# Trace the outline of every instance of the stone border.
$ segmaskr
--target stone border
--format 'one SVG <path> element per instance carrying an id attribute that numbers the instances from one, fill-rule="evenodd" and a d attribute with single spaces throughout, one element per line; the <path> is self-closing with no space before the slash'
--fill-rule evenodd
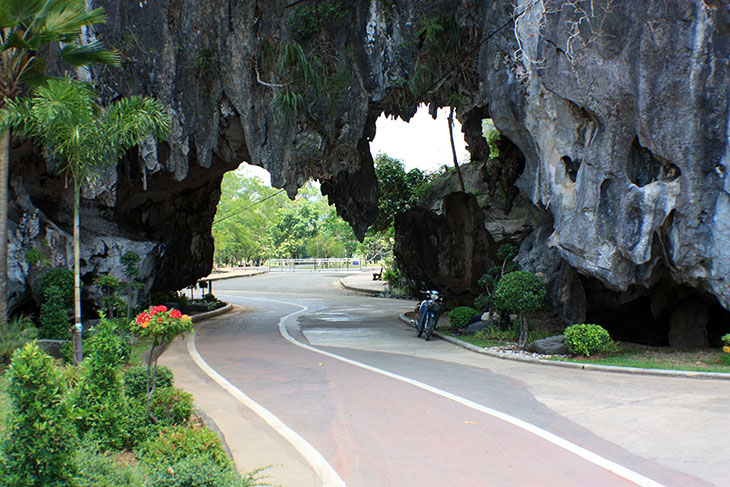
<path id="1" fill-rule="evenodd" d="M 212 281 L 214 282 L 220 280 L 224 280 L 238 278 L 251 277 L 266 274 L 270 271 L 255 271 L 250 273 L 244 274 L 237 274 L 233 273 L 225 274 L 218 276 L 211 277 L 210 275 L 200 279 L 195 283 L 202 281 Z"/>
<path id="2" fill-rule="evenodd" d="M 711 379 L 730 380 L 730 373 L 714 372 L 688 371 L 657 369 L 648 369 L 632 367 L 623 367 L 593 364 L 586 364 L 580 363 L 543 360 L 515 355 L 493 352 L 444 334 L 434 331 L 434 335 L 443 340 L 471 351 L 496 358 L 506 360 L 511 360 L 535 364 L 605 372 L 629 374 L 634 375 L 645 375 L 671 377 L 678 377 L 702 379 Z M 400 314 L 399 319 L 411 327 L 411 320 L 406 318 L 405 314 Z"/>
<path id="3" fill-rule="evenodd" d="M 338 281 L 341 286 L 346 290 L 363 294 L 375 297 L 379 297 L 382 295 L 383 291 L 370 290 L 359 287 L 349 286 L 342 281 L 345 279 L 339 279 Z"/>
<path id="4" fill-rule="evenodd" d="M 233 309 L 233 305 L 229 303 L 223 307 L 210 311 L 190 316 L 193 323 L 224 314 L 232 310 Z"/>

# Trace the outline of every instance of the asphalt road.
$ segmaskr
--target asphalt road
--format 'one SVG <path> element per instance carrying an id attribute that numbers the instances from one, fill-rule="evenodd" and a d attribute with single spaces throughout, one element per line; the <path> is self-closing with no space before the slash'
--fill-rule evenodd
<path id="1" fill-rule="evenodd" d="M 195 342 L 198 352 L 213 369 L 276 418 L 308 446 L 325 484 L 356 486 L 590 486 L 657 485 L 676 486 L 729 485 L 730 382 L 603 373 L 512 362 L 474 354 L 441 341 L 424 342 L 397 319 L 398 314 L 413 308 L 414 302 L 360 296 L 343 291 L 336 281 L 343 275 L 301 272 L 277 274 L 215 282 L 214 291 L 218 297 L 246 309 L 211 321 L 196 332 Z"/>

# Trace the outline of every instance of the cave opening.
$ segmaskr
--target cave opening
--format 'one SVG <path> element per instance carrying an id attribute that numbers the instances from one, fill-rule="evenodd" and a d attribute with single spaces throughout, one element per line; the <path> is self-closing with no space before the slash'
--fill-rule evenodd
<path id="1" fill-rule="evenodd" d="M 439 108 L 435 119 L 430 115 L 428 106 L 421 104 L 414 115 L 407 120 L 388 116 L 382 112 L 376 121 L 376 135 L 370 142 L 370 151 L 375 161 L 380 153 L 399 160 L 404 164 L 406 170 L 417 169 L 426 172 L 442 171 L 446 168 L 453 167 L 453 162 L 447 122 L 449 108 Z M 454 118 L 453 133 L 457 160 L 462 164 L 469 162 L 469 155 L 459 121 Z"/>
<path id="2" fill-rule="evenodd" d="M 684 285 L 677 284 L 667 277 L 661 278 L 649 288 L 637 287 L 622 292 L 609 290 L 596 278 L 581 276 L 581 283 L 585 291 L 586 301 L 586 322 L 599 324 L 605 328 L 615 340 L 654 346 L 669 346 L 682 349 L 688 349 L 702 347 L 717 347 L 721 345 L 721 335 L 730 332 L 730 313 L 709 293 Z"/>

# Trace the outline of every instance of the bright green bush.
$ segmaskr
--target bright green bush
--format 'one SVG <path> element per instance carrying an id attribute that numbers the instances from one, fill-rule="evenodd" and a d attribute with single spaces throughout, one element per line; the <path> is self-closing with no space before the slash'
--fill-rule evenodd
<path id="1" fill-rule="evenodd" d="M 609 334 L 603 327 L 593 324 L 576 324 L 565 328 L 565 341 L 571 353 L 585 356 L 589 356 L 593 353 L 605 351 L 611 345 L 612 341 Z"/>
<path id="2" fill-rule="evenodd" d="M 71 485 L 75 472 L 73 456 L 77 441 L 76 432 L 70 417 L 70 409 L 65 397 L 65 389 L 61 375 L 51 358 L 34 343 L 30 343 L 15 352 L 7 374 L 9 382 L 7 390 L 11 403 L 7 436 L 3 446 L 5 469 L 3 485 L 10 487 L 64 487 Z"/>
<path id="3" fill-rule="evenodd" d="M 206 427 L 168 426 L 160 429 L 157 435 L 144 442 L 137 451 L 139 458 L 145 463 L 149 465 L 168 467 L 188 457 L 197 456 L 205 458 L 209 463 L 225 468 L 231 466 L 231 461 L 224 450 L 220 438 L 212 431 Z"/>
<path id="4" fill-rule="evenodd" d="M 449 312 L 449 316 L 450 322 L 452 328 L 462 328 L 468 325 L 470 321 L 474 315 L 480 314 L 480 312 L 475 309 L 471 307 L 465 306 L 458 306 Z"/>
<path id="5" fill-rule="evenodd" d="M 147 365 L 140 365 L 125 369 L 123 376 L 123 380 L 125 393 L 128 398 L 134 398 L 142 396 L 146 393 Z M 156 385 L 159 388 L 165 388 L 173 385 L 173 373 L 167 366 L 157 366 Z"/>
<path id="6" fill-rule="evenodd" d="M 72 396 L 78 412 L 76 416 L 76 426 L 82 438 L 99 441 L 104 447 L 120 449 L 124 441 L 124 417 L 125 403 L 119 368 L 125 361 L 130 349 L 119 336 L 114 333 L 113 324 L 103 317 L 100 324 L 95 327 L 95 334 L 87 342 L 87 355 L 84 361 L 82 377 Z"/>

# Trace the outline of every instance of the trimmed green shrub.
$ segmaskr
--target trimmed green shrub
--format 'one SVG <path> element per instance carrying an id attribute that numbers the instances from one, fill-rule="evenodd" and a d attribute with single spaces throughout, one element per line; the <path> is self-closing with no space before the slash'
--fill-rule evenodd
<path id="1" fill-rule="evenodd" d="M 540 278 L 531 272 L 523 271 L 514 271 L 503 276 L 498 282 L 495 287 L 493 302 L 497 310 L 507 313 L 518 313 L 520 317 L 521 332 L 518 341 L 518 346 L 524 346 L 527 341 L 527 324 L 524 317 L 524 313 L 534 312 L 542 308 L 546 294 L 546 287 Z"/>
<path id="2" fill-rule="evenodd" d="M 119 336 L 114 333 L 113 325 L 102 316 L 101 323 L 95 327 L 95 334 L 87 342 L 87 355 L 84 361 L 83 376 L 72 394 L 78 411 L 76 422 L 77 428 L 82 438 L 98 440 L 105 447 L 119 449 L 124 441 L 124 398 L 119 366 L 125 362 L 130 349 Z"/>
<path id="3" fill-rule="evenodd" d="M 505 275 L 500 279 L 495 288 L 494 303 L 498 310 L 509 313 L 520 313 L 533 312 L 539 310 L 543 305 L 544 299 L 546 295 L 546 289 L 544 284 L 537 275 L 526 271 L 516 271 Z"/>
<path id="4" fill-rule="evenodd" d="M 71 335 L 69 330 L 70 322 L 68 311 L 71 305 L 65 301 L 66 292 L 54 284 L 44 288 L 40 310 L 39 321 L 39 335 L 41 338 L 56 339 L 68 339 Z"/>
<path id="5" fill-rule="evenodd" d="M 565 341 L 571 353 L 588 356 L 592 353 L 605 351 L 609 347 L 612 342 L 609 334 L 603 327 L 593 324 L 576 324 L 565 328 Z"/>
<path id="6" fill-rule="evenodd" d="M 138 366 L 130 367 L 125 370 L 123 376 L 124 387 L 125 393 L 128 398 L 135 398 L 142 396 L 146 393 L 147 365 L 140 365 Z M 173 373 L 167 366 L 157 366 L 156 382 L 157 388 L 165 388 L 173 385 Z"/>
<path id="7" fill-rule="evenodd" d="M 9 487 L 64 487 L 71 485 L 75 472 L 73 456 L 77 441 L 76 432 L 70 417 L 70 408 L 64 397 L 65 389 L 60 372 L 55 366 L 53 360 L 33 342 L 14 352 L 11 365 L 7 373 L 9 381 L 7 390 L 11 403 L 7 438 L 3 446 L 5 465 L 5 485 Z"/>
<path id="8" fill-rule="evenodd" d="M 43 297 L 49 287 L 55 286 L 59 289 L 60 293 L 59 297 L 63 304 L 69 306 L 73 304 L 74 294 L 74 280 L 73 273 L 71 270 L 64 268 L 54 268 L 45 273 L 41 280 L 39 287 L 39 294 Z"/>
<path id="9" fill-rule="evenodd" d="M 480 314 L 480 312 L 472 307 L 464 306 L 458 306 L 449 312 L 449 317 L 452 328 L 462 328 L 468 325 L 470 321 L 474 315 Z"/>
<path id="10" fill-rule="evenodd" d="M 170 425 L 187 423 L 192 413 L 193 403 L 193 395 L 174 387 L 156 388 L 153 394 L 150 405 L 151 412 L 157 418 L 161 424 L 168 424 Z"/>
<path id="11" fill-rule="evenodd" d="M 145 441 L 137 451 L 138 455 L 143 462 L 149 465 L 162 466 L 166 468 L 190 456 L 197 456 L 205 458 L 207 462 L 222 467 L 227 467 L 231 466 L 231 461 L 224 450 L 220 439 L 215 433 L 206 427 L 169 426 L 161 428 L 156 436 Z"/>
<path id="12" fill-rule="evenodd" d="M 726 366 L 730 366 L 730 353 L 724 353 L 722 354 L 721 354 L 718 361 L 720 365 Z"/>

